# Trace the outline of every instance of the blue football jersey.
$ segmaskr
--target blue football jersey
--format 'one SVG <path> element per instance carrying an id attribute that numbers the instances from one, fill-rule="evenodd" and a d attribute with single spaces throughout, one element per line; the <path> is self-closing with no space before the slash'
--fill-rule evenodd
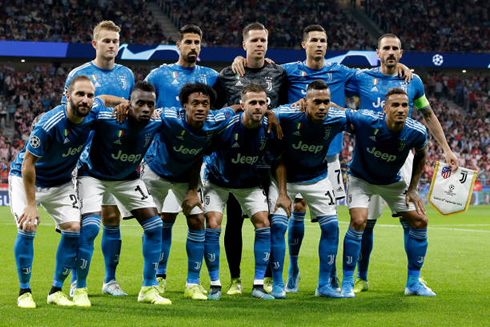
<path id="1" fill-rule="evenodd" d="M 134 86 L 134 76 L 131 70 L 123 65 L 115 64 L 114 68 L 110 70 L 103 70 L 94 65 L 92 61 L 84 64 L 72 70 L 68 75 L 66 81 L 61 103 L 66 103 L 66 96 L 69 84 L 74 77 L 80 75 L 87 75 L 92 81 L 95 87 L 95 95 L 111 95 L 120 97 L 125 99 L 129 99 L 132 89 Z"/>
<path id="2" fill-rule="evenodd" d="M 182 87 L 187 83 L 191 83 L 200 82 L 208 85 L 212 87 L 215 84 L 219 74 L 213 69 L 197 65 L 191 68 L 181 66 L 175 63 L 173 64 L 164 64 L 159 67 L 152 70 L 146 78 L 145 80 L 152 83 L 156 89 L 157 99 L 156 108 L 173 107 L 181 107 L 179 99 L 179 93 Z"/>
<path id="3" fill-rule="evenodd" d="M 287 174 L 287 182 L 306 183 L 318 181 L 327 177 L 328 169 L 326 156 L 332 141 L 338 133 L 345 130 L 347 121 L 344 111 L 331 107 L 324 121 L 317 124 L 311 122 L 306 118 L 306 113 L 293 110 L 287 106 L 276 108 L 274 111 L 281 125 L 284 134 L 283 143 L 283 147 L 285 150 Z"/>
<path id="4" fill-rule="evenodd" d="M 398 134 L 388 130 L 385 119 L 385 114 L 381 112 L 377 112 L 370 110 L 362 110 L 356 111 L 346 110 L 348 121 L 354 128 L 354 132 L 356 137 L 353 156 L 351 161 L 348 165 L 348 173 L 356 177 L 361 178 L 371 184 L 380 185 L 390 184 L 399 181 L 401 177 L 399 172 L 412 148 L 419 150 L 424 148 L 426 144 L 427 134 L 426 128 L 420 123 L 408 117 L 403 128 Z"/>
<path id="5" fill-rule="evenodd" d="M 72 173 L 89 136 L 94 121 L 98 111 L 104 106 L 103 101 L 95 97 L 91 113 L 83 119 L 82 123 L 76 124 L 72 123 L 66 116 L 66 105 L 60 105 L 42 115 L 33 127 L 33 130 L 26 145 L 18 154 L 11 166 L 10 174 L 21 177 L 21 169 L 26 150 L 41 159 L 35 164 L 36 172 L 36 185 L 40 187 L 51 187 L 61 185 L 70 181 Z"/>
<path id="6" fill-rule="evenodd" d="M 328 85 L 331 92 L 331 101 L 344 108 L 345 105 L 345 86 L 358 70 L 336 63 L 326 63 L 322 69 L 311 69 L 306 65 L 305 61 L 299 63 L 295 62 L 282 65 L 286 70 L 287 77 L 289 82 L 288 97 L 289 102 L 292 103 L 306 96 L 307 85 L 315 80 L 324 80 Z M 328 155 L 334 155 L 340 152 L 342 148 L 343 137 L 343 133 L 339 133 L 332 141 L 329 148 Z"/>
<path id="7" fill-rule="evenodd" d="M 380 67 L 376 67 L 376 68 L 358 71 L 351 79 L 347 85 L 346 90 L 351 93 L 359 95 L 362 109 L 370 109 L 378 112 L 383 110 L 383 106 L 385 102 L 385 96 L 389 89 L 396 87 L 400 88 L 407 92 L 409 99 L 409 104 L 410 108 L 408 117 L 409 115 L 410 118 L 414 103 L 414 100 L 418 99 L 424 96 L 425 92 L 423 83 L 418 75 L 414 75 L 413 79 L 409 84 L 405 83 L 403 79 L 397 75 L 393 76 L 389 76 L 382 73 L 381 74 Z M 418 108 L 422 110 L 423 108 Z"/>
<path id="8" fill-rule="evenodd" d="M 160 131 L 163 125 L 160 118 L 152 119 L 146 126 L 139 128 L 131 125 L 128 119 L 120 125 L 112 115 L 112 108 L 107 108 L 98 112 L 96 123 L 94 123 L 94 133 L 88 156 L 84 156 L 80 158 L 80 166 L 78 172 L 78 176 L 91 176 L 103 180 L 119 181 L 120 180 L 131 180 L 139 177 L 137 170 L 156 133 Z"/>
<path id="9" fill-rule="evenodd" d="M 235 113 L 232 109 L 228 108 L 213 111 L 209 111 L 207 118 L 202 129 L 198 131 L 191 130 L 186 121 L 186 113 L 184 109 L 172 107 L 173 108 L 163 108 L 162 117 L 163 128 L 161 132 L 157 134 L 145 157 L 145 161 L 152 170 L 161 177 L 167 180 L 175 182 L 189 182 L 189 174 L 193 165 L 201 158 L 203 149 L 208 146 L 212 138 L 224 129 Z"/>
<path id="10" fill-rule="evenodd" d="M 268 144 L 271 136 L 267 134 L 267 117 L 263 118 L 261 126 L 256 129 L 247 129 L 242 122 L 242 112 L 232 118 L 224 131 L 213 141 L 216 151 L 206 158 L 206 179 L 215 184 L 223 187 L 236 188 L 246 188 L 259 186 L 261 182 L 261 177 L 258 165 L 261 160 L 268 152 Z"/>

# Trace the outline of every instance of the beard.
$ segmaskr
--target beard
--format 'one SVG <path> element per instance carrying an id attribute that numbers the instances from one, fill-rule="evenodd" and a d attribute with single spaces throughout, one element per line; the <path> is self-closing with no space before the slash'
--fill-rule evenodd
<path id="1" fill-rule="evenodd" d="M 189 52 L 188 54 L 183 56 L 184 61 L 188 63 L 195 63 L 197 60 L 198 55 L 197 52 Z M 196 56 L 194 57 L 190 57 L 191 54 L 193 54 Z"/>
<path id="2" fill-rule="evenodd" d="M 87 105 L 89 104 L 78 104 L 80 105 L 75 104 L 71 99 L 69 102 L 74 114 L 79 117 L 86 117 L 89 113 L 91 109 L 92 108 Z"/>

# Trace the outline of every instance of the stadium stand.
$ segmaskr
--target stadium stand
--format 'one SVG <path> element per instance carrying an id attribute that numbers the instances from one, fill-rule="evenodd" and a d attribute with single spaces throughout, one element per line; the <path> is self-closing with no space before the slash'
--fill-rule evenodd
<path id="1" fill-rule="evenodd" d="M 418 1 L 385 0 L 381 1 L 366 1 L 365 11 L 378 26 L 386 32 L 397 34 L 401 39 L 406 41 L 404 48 L 408 50 L 423 52 L 488 52 L 489 46 L 490 27 L 489 22 L 490 2 L 483 0 L 469 1 L 447 0 L 428 0 Z"/>
<path id="2" fill-rule="evenodd" d="M 295 1 L 281 0 L 274 2 L 247 1 L 239 0 L 230 2 L 221 0 L 186 0 L 182 1 L 161 1 L 162 9 L 172 20 L 177 27 L 192 23 L 199 25 L 203 29 L 205 46 L 212 46 L 239 47 L 242 41 L 241 32 L 243 27 L 250 23 L 257 21 L 265 25 L 269 32 L 269 48 L 299 48 L 302 40 L 302 30 L 308 25 L 313 23 L 322 25 L 326 29 L 329 39 L 329 49 L 334 50 L 348 49 L 353 50 L 371 50 L 375 42 L 362 27 L 355 21 L 334 1 L 313 1 L 301 0 Z"/>
<path id="3" fill-rule="evenodd" d="M 152 45 L 157 44 L 166 44 L 167 40 L 160 27 L 154 20 L 151 12 L 146 7 L 145 3 L 141 1 L 117 1 L 113 0 L 91 1 L 73 1 L 53 0 L 43 1 L 39 0 L 27 1 L 22 0 L 18 1 L 6 0 L 0 2 L 0 40 L 68 42 L 75 43 L 90 43 L 93 29 L 100 20 L 112 20 L 118 25 L 122 27 L 121 42 Z"/>

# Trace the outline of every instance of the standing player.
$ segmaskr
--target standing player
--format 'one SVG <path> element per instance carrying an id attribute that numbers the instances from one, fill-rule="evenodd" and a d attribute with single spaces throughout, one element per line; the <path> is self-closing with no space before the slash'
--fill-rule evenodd
<path id="1" fill-rule="evenodd" d="M 79 75 L 86 75 L 90 77 L 96 88 L 95 95 L 101 95 L 106 94 L 128 99 L 134 84 L 134 77 L 132 72 L 129 68 L 115 63 L 115 59 L 117 55 L 119 47 L 119 36 L 120 28 L 111 21 L 102 21 L 94 28 L 92 44 L 96 52 L 96 58 L 72 70 L 68 75 L 65 85 L 65 90 L 73 78 Z M 121 249 L 120 218 L 120 214 L 112 196 L 108 193 L 104 198 L 102 209 L 102 216 L 103 232 L 101 245 L 105 263 L 105 276 L 102 291 L 105 294 L 110 294 L 116 296 L 122 296 L 127 295 L 120 287 L 116 280 L 116 270 L 119 260 Z M 72 297 L 76 286 L 76 271 L 72 270 L 72 287 L 70 293 Z M 66 102 L 66 95 L 64 95 L 61 102 Z"/>
<path id="2" fill-rule="evenodd" d="M 112 109 L 102 110 L 98 113 L 94 128 L 93 140 L 88 155 L 82 159 L 77 178 L 79 196 L 82 202 L 82 222 L 77 260 L 77 286 L 73 299 L 74 305 L 86 307 L 92 306 L 88 297 L 86 281 L 89 272 L 94 240 L 99 231 L 101 219 L 101 209 L 104 193 L 112 193 L 120 204 L 134 215 L 144 230 L 143 241 L 143 256 L 144 260 L 143 279 L 143 284 L 138 296 L 138 301 L 154 304 L 163 305 L 171 304 L 171 300 L 159 296 L 156 278 L 156 268 L 160 255 L 162 222 L 158 215 L 152 198 L 148 192 L 144 183 L 139 177 L 137 169 L 156 133 L 162 129 L 163 125 L 160 119 L 151 120 L 156 100 L 155 90 L 149 82 L 137 82 L 131 94 L 128 119 L 120 125 L 112 115 Z"/>
<path id="3" fill-rule="evenodd" d="M 240 77 L 233 72 L 232 66 L 224 68 L 220 74 L 215 88 L 219 95 L 217 106 L 221 106 L 226 103 L 229 105 L 241 103 L 241 92 L 245 86 L 251 83 L 261 84 L 264 88 L 267 96 L 267 104 L 269 109 L 287 103 L 287 81 L 285 71 L 281 66 L 264 61 L 268 44 L 268 32 L 264 25 L 257 23 L 251 23 L 243 28 L 243 47 L 246 53 L 244 73 Z M 232 194 L 227 203 L 227 221 L 224 241 L 231 278 L 231 285 L 227 295 L 240 294 L 242 288 L 240 276 L 240 267 L 242 251 L 242 231 L 243 221 L 242 210 Z M 260 164 L 265 175 L 269 174 L 269 164 L 265 161 Z"/>
<path id="4" fill-rule="evenodd" d="M 277 182 L 272 182 L 269 194 L 270 208 L 272 215 L 271 227 L 272 231 L 272 246 L 271 261 L 273 276 L 273 286 L 272 295 L 277 298 L 285 298 L 284 282 L 282 277 L 285 251 L 285 235 L 288 225 L 287 211 L 280 209 L 274 214 L 271 209 L 276 207 L 275 201 L 278 197 L 280 186 L 287 182 L 287 192 L 290 197 L 300 194 L 309 203 L 312 217 L 318 220 L 321 230 L 321 236 L 318 250 L 320 261 L 318 286 L 314 295 L 337 298 L 341 295 L 331 285 L 330 278 L 338 248 L 338 223 L 334 192 L 328 177 L 328 167 L 326 156 L 331 144 L 338 133 L 344 129 L 346 124 L 346 117 L 343 111 L 330 106 L 330 88 L 324 81 L 318 80 L 310 83 L 307 88 L 306 99 L 306 112 L 294 112 L 279 108 L 276 112 L 284 134 L 285 152 L 284 156 L 285 174 L 277 174 Z"/>
<path id="5" fill-rule="evenodd" d="M 419 76 L 415 75 L 410 84 L 405 83 L 396 73 L 396 67 L 403 53 L 401 42 L 395 34 L 386 34 L 379 37 L 377 53 L 381 63 L 380 67 L 360 71 L 352 78 L 347 86 L 347 91 L 358 94 L 361 100 L 361 108 L 381 112 L 383 107 L 386 92 L 393 87 L 399 87 L 407 92 L 409 103 L 409 118 L 414 106 L 421 112 L 430 132 L 444 151 L 447 163 L 455 169 L 458 167 L 458 160 L 450 148 L 445 138 L 443 130 L 425 95 L 424 86 Z M 367 224 L 363 234 L 361 252 L 358 262 L 358 269 L 354 292 L 368 291 L 368 269 L 370 256 L 373 246 L 373 230 L 377 220 L 382 215 L 385 201 L 379 196 L 373 194 L 369 206 Z M 402 169 L 402 176 L 409 182 L 412 168 L 413 154 L 409 153 L 406 163 Z M 400 221 L 404 229 L 404 237 L 405 251 L 409 236 L 410 224 L 402 218 Z"/>
<path id="6" fill-rule="evenodd" d="M 74 267 L 80 230 L 80 216 L 79 205 L 73 185 L 71 175 L 89 135 L 93 118 L 89 113 L 92 107 L 102 107 L 103 103 L 98 99 L 94 101 L 94 87 L 88 76 L 79 76 L 71 80 L 66 92 L 67 104 L 58 106 L 45 114 L 36 122 L 28 142 L 13 162 L 9 177 L 9 188 L 11 203 L 11 210 L 18 227 L 18 232 L 14 250 L 20 284 L 20 290 L 17 305 L 22 308 L 36 308 L 30 288 L 31 272 L 34 252 L 33 243 L 40 220 L 37 203 L 41 203 L 54 220 L 61 233 L 61 237 L 56 256 L 56 265 L 53 283 L 47 299 L 47 303 L 65 306 L 73 306 L 73 302 L 69 300 L 62 291 L 62 285 L 71 268 Z"/>
<path id="7" fill-rule="evenodd" d="M 185 84 L 198 82 L 212 86 L 216 83 L 219 74 L 213 69 L 202 66 L 196 64 L 201 50 L 202 32 L 200 28 L 196 25 L 191 24 L 183 26 L 179 31 L 178 36 L 177 48 L 179 51 L 179 58 L 177 62 L 173 64 L 164 64 L 150 72 L 145 80 L 152 83 L 155 87 L 157 95 L 157 108 L 172 107 L 180 107 L 179 94 L 180 90 Z"/>
<path id="8" fill-rule="evenodd" d="M 206 160 L 204 179 L 204 208 L 206 219 L 205 258 L 211 281 L 211 288 L 207 299 L 217 300 L 221 299 L 221 284 L 219 277 L 220 246 L 219 241 L 224 207 L 230 193 L 234 195 L 239 203 L 251 220 L 255 228 L 255 241 L 254 245 L 255 265 L 255 272 L 252 296 L 261 299 L 274 299 L 274 297 L 266 293 L 263 286 L 265 273 L 269 262 L 271 242 L 270 223 L 268 217 L 267 197 L 262 187 L 261 175 L 257 163 L 268 153 L 267 149 L 270 135 L 267 134 L 267 120 L 265 116 L 267 109 L 267 98 L 264 87 L 259 84 L 251 83 L 243 88 L 241 106 L 244 112 L 237 115 L 231 120 L 225 130 L 214 142 L 215 151 Z"/>
<path id="9" fill-rule="evenodd" d="M 211 104 L 216 100 L 216 94 L 210 86 L 200 83 L 186 84 L 181 90 L 178 96 L 184 108 L 164 108 L 162 115 L 164 128 L 157 136 L 147 152 L 142 169 L 142 178 L 153 196 L 165 226 L 173 226 L 180 208 L 167 203 L 167 194 L 171 190 L 181 205 L 187 219 L 188 231 L 186 246 L 188 258 L 188 275 L 184 297 L 196 300 L 208 300 L 199 286 L 199 278 L 204 252 L 205 233 L 204 228 L 204 217 L 201 203 L 197 194 L 203 150 L 208 146 L 213 136 L 224 129 L 235 112 L 229 108 L 210 112 Z M 163 248 L 160 263 L 167 263 L 170 244 L 167 249 Z M 164 284 L 160 284 L 160 292 L 164 292 Z"/>
<path id="10" fill-rule="evenodd" d="M 426 145 L 427 133 L 424 126 L 408 117 L 410 107 L 408 94 L 400 88 L 392 88 L 386 94 L 383 109 L 384 113 L 376 113 L 370 110 L 361 110 L 353 113 L 348 110 L 347 117 L 356 135 L 354 154 L 348 168 L 348 203 L 351 220 L 349 228 L 344 239 L 342 297 L 355 297 L 354 290 L 354 273 L 356 262 L 360 252 L 362 235 L 368 218 L 368 208 L 371 197 L 375 194 L 382 196 L 388 203 L 392 210 L 401 215 L 410 225 L 407 243 L 408 275 L 405 291 L 406 295 L 436 296 L 433 291 L 420 281 L 420 273 L 427 250 L 427 226 L 428 220 L 425 213 L 424 204 L 417 192 L 417 185 L 424 168 L 427 154 Z M 414 168 L 409 182 L 402 177 L 400 171 L 406 160 L 408 155 L 412 148 L 416 149 L 413 161 Z"/>
<path id="11" fill-rule="evenodd" d="M 202 32 L 198 26 L 190 24 L 184 26 L 179 30 L 178 37 L 177 47 L 179 51 L 179 58 L 177 62 L 169 65 L 165 64 L 151 71 L 145 80 L 152 83 L 155 87 L 157 96 L 157 108 L 172 107 L 180 107 L 179 94 L 181 89 L 185 84 L 199 82 L 212 86 L 215 84 L 219 74 L 213 69 L 201 66 L 196 64 L 201 50 Z M 162 248 L 163 258 L 158 265 L 157 276 L 161 291 L 164 292 L 166 284 L 166 273 L 169 253 L 171 248 L 173 224 L 179 211 L 180 205 L 170 190 L 165 200 L 169 206 L 173 206 L 172 212 L 168 213 L 162 213 L 163 227 L 162 236 Z M 167 219 L 163 215 L 168 215 Z"/>

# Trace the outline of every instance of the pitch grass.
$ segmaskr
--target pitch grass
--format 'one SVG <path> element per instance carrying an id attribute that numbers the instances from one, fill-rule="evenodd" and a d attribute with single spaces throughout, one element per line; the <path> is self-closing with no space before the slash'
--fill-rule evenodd
<path id="1" fill-rule="evenodd" d="M 438 295 L 434 299 L 403 295 L 406 278 L 406 262 L 402 239 L 402 230 L 397 220 L 390 218 L 387 210 L 375 229 L 375 244 L 370 267 L 370 290 L 359 295 L 354 299 L 330 299 L 314 297 L 318 267 L 317 247 L 319 236 L 319 225 L 306 222 L 306 235 L 300 257 L 301 278 L 299 294 L 287 294 L 287 300 L 261 301 L 250 297 L 253 272 L 253 228 L 248 220 L 244 225 L 244 250 L 242 264 L 244 294 L 236 297 L 224 295 L 219 302 L 199 302 L 183 299 L 183 292 L 187 270 L 185 246 L 187 228 L 181 216 L 174 227 L 173 242 L 168 273 L 168 291 L 165 295 L 173 301 L 173 305 L 161 307 L 137 303 L 137 296 L 141 283 L 142 265 L 141 242 L 142 231 L 135 221 L 125 221 L 122 228 L 123 250 L 117 278 L 129 297 L 118 298 L 102 295 L 101 288 L 104 272 L 99 235 L 97 239 L 88 284 L 93 307 L 89 308 L 61 308 L 45 304 L 52 280 L 55 254 L 60 235 L 54 232 L 53 220 L 41 209 L 42 220 L 35 241 L 35 256 L 32 277 L 32 290 L 38 308 L 34 310 L 23 310 L 16 307 L 18 283 L 13 252 L 16 229 L 8 208 L 0 207 L 0 260 L 2 271 L 0 282 L 0 325 L 11 326 L 194 326 L 330 326 L 334 325 L 359 326 L 488 326 L 490 322 L 490 210 L 489 206 L 472 206 L 467 213 L 449 217 L 442 217 L 429 208 L 429 248 L 423 274 L 429 285 Z M 341 245 L 348 225 L 348 216 L 346 207 L 339 207 Z M 226 293 L 229 276 L 223 249 L 221 260 L 221 279 Z M 209 287 L 208 271 L 203 267 L 201 278 L 204 286 Z M 342 249 L 340 245 L 337 266 L 340 273 Z M 68 292 L 68 281 L 63 289 Z"/>

